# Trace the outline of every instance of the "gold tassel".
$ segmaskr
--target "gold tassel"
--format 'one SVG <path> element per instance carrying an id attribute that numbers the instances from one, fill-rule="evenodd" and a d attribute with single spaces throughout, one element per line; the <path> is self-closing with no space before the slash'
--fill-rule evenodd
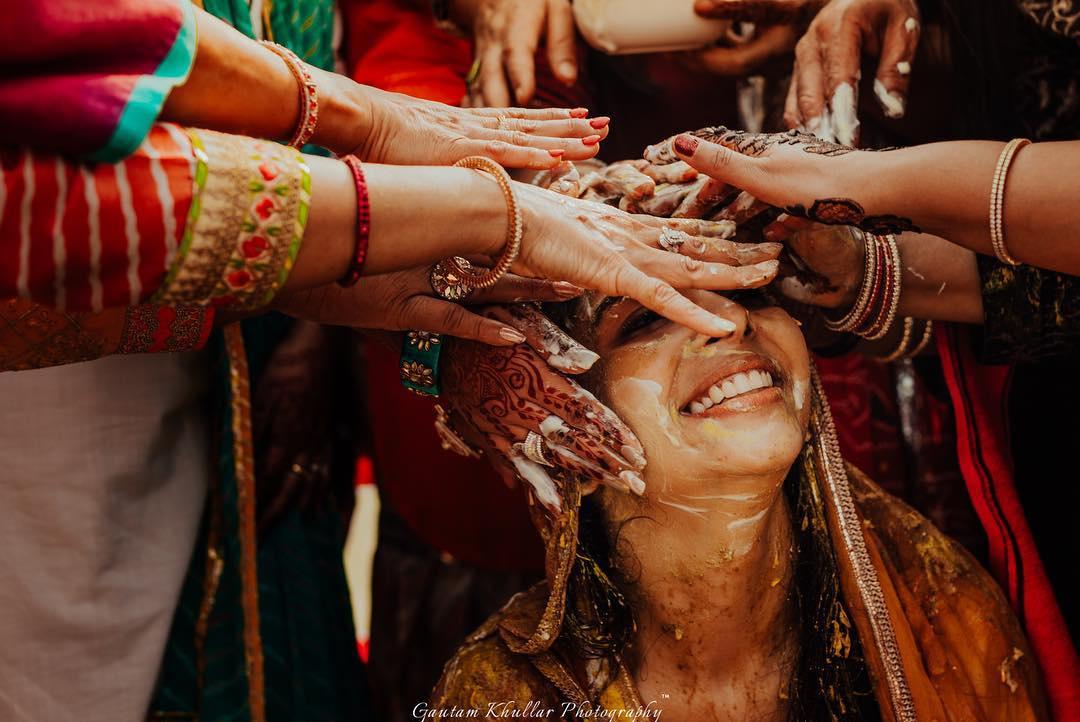
<path id="1" fill-rule="evenodd" d="M 249 368 L 240 323 L 234 323 L 225 327 L 224 335 L 229 364 L 233 442 L 234 472 L 236 480 L 240 543 L 240 566 L 242 590 L 243 634 L 251 722 L 265 722 L 264 674 L 258 596 L 256 510 L 253 443 L 252 437 Z"/>

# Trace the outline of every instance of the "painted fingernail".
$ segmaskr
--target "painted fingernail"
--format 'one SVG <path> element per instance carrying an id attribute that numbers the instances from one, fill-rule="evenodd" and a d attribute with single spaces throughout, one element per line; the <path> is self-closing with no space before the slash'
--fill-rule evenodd
<path id="1" fill-rule="evenodd" d="M 602 116 L 590 120 L 589 123 L 592 128 L 596 129 L 600 129 L 604 128 L 608 126 L 610 122 L 610 117 Z"/>
<path id="2" fill-rule="evenodd" d="M 621 448 L 621 455 L 629 462 L 638 469 L 643 469 L 646 465 L 646 458 L 638 449 L 630 445 L 623 445 Z"/>
<path id="3" fill-rule="evenodd" d="M 559 158 L 563 156 L 566 150 L 563 149 L 551 149 L 547 152 L 554 158 Z"/>
<path id="4" fill-rule="evenodd" d="M 588 113 L 588 109 L 579 107 L 580 108 L 575 108 L 570 111 L 570 116 L 576 118 L 582 118 L 587 117 Z"/>
<path id="5" fill-rule="evenodd" d="M 632 471 L 624 471 L 619 474 L 619 478 L 628 486 L 633 493 L 639 496 L 643 495 L 645 488 L 645 482 L 639 475 Z"/>
<path id="6" fill-rule="evenodd" d="M 601 139 L 601 135 L 590 135 L 581 139 L 582 144 L 588 146 L 593 146 L 597 144 Z"/>
<path id="7" fill-rule="evenodd" d="M 560 281 L 554 283 L 553 286 L 555 292 L 560 298 L 569 299 L 578 297 L 583 293 L 583 289 L 569 282 Z"/>
<path id="8" fill-rule="evenodd" d="M 525 342 L 525 336 L 515 329 L 508 327 L 502 327 L 499 332 L 499 336 L 504 340 L 516 344 Z"/>
<path id="9" fill-rule="evenodd" d="M 679 154 L 687 156 L 693 156 L 700 142 L 698 138 L 684 134 L 676 137 L 673 143 L 674 148 Z"/>

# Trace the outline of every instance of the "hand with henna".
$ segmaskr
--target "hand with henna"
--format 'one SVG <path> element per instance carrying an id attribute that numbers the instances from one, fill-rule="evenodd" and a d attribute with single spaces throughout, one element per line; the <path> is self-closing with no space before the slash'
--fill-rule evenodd
<path id="1" fill-rule="evenodd" d="M 451 409 L 451 425 L 473 445 L 480 448 L 506 480 L 522 479 L 531 486 L 538 501 L 555 510 L 559 505 L 559 488 L 566 474 L 575 474 L 585 489 L 601 484 L 640 495 L 645 487 L 640 473 L 645 465 L 643 448 L 634 435 L 613 412 L 573 381 L 572 376 L 586 372 L 599 357 L 573 340 L 532 305 L 492 306 L 482 312 L 491 319 L 520 329 L 527 341 L 511 347 L 494 347 L 453 339 L 442 355 L 443 398 Z M 530 430 L 545 439 L 545 466 L 527 458 L 521 446 Z"/>
<path id="2" fill-rule="evenodd" d="M 887 177 L 874 171 L 874 166 L 891 153 L 860 151 L 798 131 L 779 133 L 749 133 L 719 126 L 681 134 L 646 149 L 645 158 L 654 163 L 684 161 L 711 178 L 744 190 L 759 201 L 781 208 L 792 216 L 827 225 L 851 225 L 872 233 L 881 234 L 919 230 L 912 220 L 886 212 L 888 208 L 876 208 L 874 195 L 880 185 L 867 181 Z"/>

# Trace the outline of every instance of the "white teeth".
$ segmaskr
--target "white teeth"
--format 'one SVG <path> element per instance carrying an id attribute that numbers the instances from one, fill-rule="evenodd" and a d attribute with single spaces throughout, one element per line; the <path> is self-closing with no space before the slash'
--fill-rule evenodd
<path id="1" fill-rule="evenodd" d="M 690 403 L 687 409 L 691 415 L 700 414 L 723 401 L 754 390 L 771 387 L 774 383 L 771 373 L 762 369 L 753 369 L 746 372 L 737 373 L 710 387 L 706 395 Z"/>
<path id="2" fill-rule="evenodd" d="M 738 393 L 740 394 L 748 392 L 751 388 L 750 381 L 746 373 L 739 373 L 733 377 L 732 381 Z"/>
<path id="3" fill-rule="evenodd" d="M 725 396 L 723 391 L 717 385 L 713 385 L 709 390 L 708 394 L 711 401 L 715 404 L 720 403 L 724 400 Z"/>

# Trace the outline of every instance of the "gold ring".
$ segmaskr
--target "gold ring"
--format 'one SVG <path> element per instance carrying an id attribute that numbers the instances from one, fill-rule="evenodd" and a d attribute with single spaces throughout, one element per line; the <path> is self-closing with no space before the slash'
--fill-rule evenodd
<path id="1" fill-rule="evenodd" d="M 469 86 L 473 85 L 478 78 L 482 65 L 480 57 L 476 57 L 473 62 L 465 78 L 465 82 Z"/>
<path id="2" fill-rule="evenodd" d="M 551 467 L 555 466 L 546 458 L 544 453 L 546 449 L 545 441 L 542 436 L 533 431 L 529 431 L 522 445 L 522 449 L 525 456 L 530 460 L 543 466 Z"/>

